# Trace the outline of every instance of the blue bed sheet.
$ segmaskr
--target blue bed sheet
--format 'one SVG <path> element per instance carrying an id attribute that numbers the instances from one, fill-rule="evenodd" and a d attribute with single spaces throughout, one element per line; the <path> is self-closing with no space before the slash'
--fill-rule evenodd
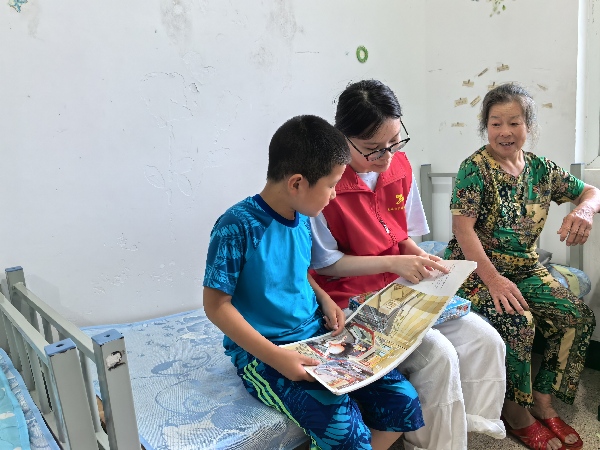
<path id="1" fill-rule="evenodd" d="M 308 439 L 303 431 L 282 414 L 262 404 L 247 393 L 222 347 L 223 334 L 206 318 L 203 310 L 196 310 L 156 319 L 128 324 L 87 327 L 82 330 L 91 337 L 114 328 L 124 335 L 139 431 L 147 450 L 226 449 L 262 450 L 269 449 L 293 449 Z"/>
<path id="2" fill-rule="evenodd" d="M 25 419 L 22 409 L 16 397 L 12 391 L 9 383 L 3 371 L 0 371 L 0 450 L 30 450 L 29 440 L 29 436 Z"/>
<path id="3" fill-rule="evenodd" d="M 19 435 L 22 450 L 60 450 L 55 440 L 43 419 L 38 409 L 26 388 L 22 378 L 15 368 L 7 354 L 0 348 L 0 386 L 7 387 L 11 394 L 18 403 L 19 410 L 15 410 L 14 413 L 17 417 L 15 421 L 20 428 Z M 9 430 L 4 430 L 0 429 L 3 438 L 0 442 L 0 449 L 9 448 L 9 439 L 3 439 L 9 437 Z M 26 425 L 25 431 L 22 428 L 22 419 Z"/>

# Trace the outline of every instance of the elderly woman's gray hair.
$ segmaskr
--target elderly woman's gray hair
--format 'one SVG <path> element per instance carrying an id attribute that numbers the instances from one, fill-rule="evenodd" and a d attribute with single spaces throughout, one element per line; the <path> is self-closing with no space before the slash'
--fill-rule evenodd
<path id="1" fill-rule="evenodd" d="M 482 103 L 480 120 L 479 125 L 479 132 L 482 138 L 486 138 L 490 109 L 495 105 L 517 102 L 521 107 L 530 139 L 530 145 L 534 144 L 537 140 L 539 133 L 539 128 L 537 120 L 537 108 L 534 100 L 527 90 L 521 85 L 514 83 L 507 83 L 498 86 L 488 92 L 485 96 Z"/>

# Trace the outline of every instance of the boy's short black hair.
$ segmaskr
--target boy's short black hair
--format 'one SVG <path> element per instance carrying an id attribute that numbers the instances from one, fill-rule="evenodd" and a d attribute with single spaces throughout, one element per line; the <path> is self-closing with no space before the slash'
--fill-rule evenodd
<path id="1" fill-rule="evenodd" d="M 336 165 L 347 165 L 351 160 L 350 150 L 343 134 L 322 118 L 312 115 L 300 115 L 287 120 L 274 134 L 269 145 L 269 160 L 267 174 L 267 179 L 276 182 L 294 174 L 300 174 L 306 178 L 310 186 L 316 184 L 318 180 L 330 174 Z"/>

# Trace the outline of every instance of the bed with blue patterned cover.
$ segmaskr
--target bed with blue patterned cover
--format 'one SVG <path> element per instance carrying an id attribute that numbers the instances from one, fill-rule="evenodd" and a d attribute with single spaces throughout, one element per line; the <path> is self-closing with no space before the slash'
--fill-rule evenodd
<path id="1" fill-rule="evenodd" d="M 0 448 L 28 450 L 59 450 L 59 446 L 48 428 L 24 383 L 23 379 L 4 350 L 0 349 L 0 429 L 1 443 Z"/>
<path id="2" fill-rule="evenodd" d="M 207 319 L 203 310 L 195 310 L 135 323 L 87 327 L 82 330 L 90 336 L 112 329 L 116 330 L 123 335 L 126 341 L 132 388 L 140 435 L 144 438 L 146 450 L 221 449 L 264 450 L 269 449 L 294 449 L 308 440 L 301 429 L 281 413 L 259 402 L 247 393 L 222 347 L 223 333 Z"/>
<path id="3" fill-rule="evenodd" d="M 263 450 L 275 449 L 290 450 L 303 446 L 307 439 L 302 430 L 283 414 L 258 402 L 247 393 L 222 347 L 223 334 L 206 318 L 203 310 L 191 311 L 136 323 L 91 327 L 82 331 L 47 305 L 25 286 L 23 270 L 19 268 L 7 269 L 7 282 L 10 293 L 10 301 L 0 293 L 0 346 L 10 354 L 0 360 L 10 374 L 13 361 L 24 363 L 19 367 L 24 379 L 31 371 L 30 360 L 49 364 L 39 375 L 43 387 L 48 380 L 52 392 L 40 392 L 39 384 L 28 383 L 22 393 L 31 393 L 42 413 L 41 425 L 48 421 L 55 436 L 61 435 L 54 445 L 31 447 L 35 450 L 55 450 L 59 448 L 74 450 L 139 450 L 141 443 L 146 450 L 226 449 Z M 67 349 L 54 358 L 57 374 L 50 373 L 53 367 L 43 349 L 62 346 Z M 68 367 L 56 360 L 67 354 L 75 358 Z M 102 399 L 104 419 L 96 406 L 96 395 Z M 68 421 L 59 415 L 64 411 L 76 411 Z M 32 358 L 31 343 L 37 344 L 36 356 Z M 53 382 L 68 386 L 66 392 Z M 51 404 L 44 404 L 44 398 L 52 398 Z M 60 375 L 61 370 L 67 371 L 68 375 Z"/>
<path id="4" fill-rule="evenodd" d="M 28 450 L 140 450 L 140 444 L 132 398 L 124 339 L 114 331 L 90 337 L 55 311 L 26 287 L 22 267 L 14 267 L 6 270 L 7 297 L 0 292 L 0 401 L 0 448 Z M 103 425 L 91 374 L 98 380 L 97 386 L 103 397 L 105 420 Z M 118 364 L 111 363 L 118 355 Z"/>

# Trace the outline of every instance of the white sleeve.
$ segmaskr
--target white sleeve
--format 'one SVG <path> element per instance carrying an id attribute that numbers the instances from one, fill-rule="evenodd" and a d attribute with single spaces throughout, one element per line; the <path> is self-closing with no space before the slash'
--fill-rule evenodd
<path id="1" fill-rule="evenodd" d="M 408 229 L 407 231 L 409 236 L 421 236 L 429 233 L 429 228 L 419 193 L 416 179 L 413 172 L 412 185 L 408 197 L 405 203 L 405 209 Z"/>
<path id="2" fill-rule="evenodd" d="M 317 217 L 310 217 L 312 233 L 311 264 L 309 268 L 318 269 L 330 266 L 343 257 L 344 253 L 338 250 L 337 242 L 332 235 L 327 225 L 325 218 L 321 212 Z"/>

